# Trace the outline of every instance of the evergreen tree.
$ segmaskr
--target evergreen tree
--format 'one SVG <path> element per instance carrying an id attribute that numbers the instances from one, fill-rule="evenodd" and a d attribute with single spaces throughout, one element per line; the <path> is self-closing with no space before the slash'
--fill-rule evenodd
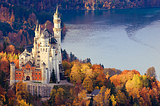
<path id="1" fill-rule="evenodd" d="M 90 101 L 89 106 L 93 106 L 93 97 L 92 95 Z"/>
<path id="2" fill-rule="evenodd" d="M 50 80 L 50 83 L 56 83 L 56 77 L 54 71 L 54 70 L 53 68 Z"/>
<path id="3" fill-rule="evenodd" d="M 152 106 L 159 106 L 159 104 L 156 99 L 154 94 L 153 99 L 150 95 Z"/>

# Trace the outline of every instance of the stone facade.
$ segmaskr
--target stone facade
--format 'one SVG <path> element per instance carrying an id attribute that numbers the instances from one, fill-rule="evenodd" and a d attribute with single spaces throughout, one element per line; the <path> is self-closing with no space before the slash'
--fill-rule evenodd
<path id="1" fill-rule="evenodd" d="M 48 84 L 50 85 L 46 84 L 40 84 L 36 83 L 38 84 L 34 83 L 36 84 L 28 84 L 27 87 L 28 91 L 33 95 L 35 95 L 39 96 L 39 94 L 42 98 L 45 97 L 50 97 L 50 95 L 51 91 L 54 86 L 53 84 Z"/>
<path id="2" fill-rule="evenodd" d="M 51 34 L 47 28 L 46 29 L 46 24 L 44 30 L 41 30 L 41 28 L 37 21 L 37 24 L 35 30 L 34 44 L 33 45 L 32 52 L 29 53 L 26 49 L 25 49 L 23 53 L 20 54 L 19 59 L 19 69 L 15 69 L 15 64 L 12 62 L 11 61 L 10 68 L 10 85 L 11 85 L 16 82 L 20 81 L 24 81 L 41 82 L 42 84 L 46 84 L 49 83 L 52 71 L 53 69 L 54 71 L 56 76 L 57 82 L 60 82 L 60 67 L 62 63 L 61 50 L 61 20 L 59 16 L 58 9 L 58 7 L 55 14 L 54 12 L 54 20 L 53 18 L 54 25 L 54 29 L 53 27 L 54 34 Z"/>

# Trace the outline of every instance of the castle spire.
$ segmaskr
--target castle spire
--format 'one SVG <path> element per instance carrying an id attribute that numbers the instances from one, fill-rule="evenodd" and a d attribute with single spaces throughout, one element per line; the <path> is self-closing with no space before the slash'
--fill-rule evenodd
<path id="1" fill-rule="evenodd" d="M 58 14 L 58 5 L 57 3 L 56 13 Z"/>
<path id="2" fill-rule="evenodd" d="M 38 30 L 38 21 L 37 19 L 36 30 L 37 32 Z"/>
<path id="3" fill-rule="evenodd" d="M 47 26 L 47 23 L 45 23 L 45 30 Z"/>
<path id="4" fill-rule="evenodd" d="M 39 34 L 41 29 L 40 25 L 39 24 Z"/>

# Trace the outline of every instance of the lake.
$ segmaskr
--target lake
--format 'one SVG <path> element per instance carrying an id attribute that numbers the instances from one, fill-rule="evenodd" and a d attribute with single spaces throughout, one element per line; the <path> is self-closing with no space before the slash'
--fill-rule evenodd
<path id="1" fill-rule="evenodd" d="M 122 71 L 126 69 L 129 70 L 137 69 L 142 75 L 146 72 L 148 68 L 153 66 L 156 70 L 158 80 L 160 76 L 160 8 L 149 8 L 147 9 L 137 9 L 115 10 L 103 10 L 89 11 L 81 10 L 77 11 L 75 10 L 59 11 L 62 15 L 64 21 L 68 29 L 67 33 L 62 43 L 62 48 L 66 50 L 69 54 L 71 52 L 80 59 L 85 59 L 90 57 L 92 64 L 103 64 L 105 68 L 114 68 L 122 70 Z"/>

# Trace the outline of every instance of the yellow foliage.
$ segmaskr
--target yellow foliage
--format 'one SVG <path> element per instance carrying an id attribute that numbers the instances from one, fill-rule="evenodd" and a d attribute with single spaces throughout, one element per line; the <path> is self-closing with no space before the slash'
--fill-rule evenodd
<path id="1" fill-rule="evenodd" d="M 27 83 L 22 83 L 24 82 L 20 81 L 18 83 L 17 81 L 16 88 L 16 95 L 18 100 L 27 99 L 28 95 L 27 87 Z"/>
<path id="2" fill-rule="evenodd" d="M 115 104 L 117 103 L 115 98 L 113 94 L 110 96 L 110 98 L 112 102 L 113 106 L 117 105 Z"/>
<path id="3" fill-rule="evenodd" d="M 87 91 L 86 90 L 82 90 L 79 94 L 78 96 L 80 101 L 84 99 L 85 97 L 86 99 L 86 95 Z"/>
<path id="4" fill-rule="evenodd" d="M 95 89 L 99 89 L 98 85 L 97 87 L 96 85 Z"/>
<path id="5" fill-rule="evenodd" d="M 86 87 L 86 90 L 90 92 L 91 91 L 93 90 L 93 84 L 92 80 L 88 77 L 86 77 L 83 82 L 83 84 L 82 84 L 85 89 Z"/>
<path id="6" fill-rule="evenodd" d="M 105 92 L 105 96 L 104 99 L 105 105 L 109 105 L 110 92 L 112 90 L 107 88 Z"/>
<path id="7" fill-rule="evenodd" d="M 33 106 L 31 104 L 29 105 L 29 103 L 27 103 L 22 99 L 23 100 L 18 100 L 17 98 L 18 106 L 31 106 Z"/>
<path id="8" fill-rule="evenodd" d="M 102 86 L 99 93 L 104 93 L 106 89 L 106 87 L 104 86 Z"/>
<path id="9" fill-rule="evenodd" d="M 78 79 L 79 81 L 81 78 L 77 71 L 76 70 L 72 70 L 70 74 L 70 79 L 72 83 L 73 81 L 74 85 Z"/>
<path id="10" fill-rule="evenodd" d="M 102 94 L 99 94 L 97 95 L 93 98 L 94 102 L 94 104 L 98 106 L 102 106 L 103 104 L 103 98 L 104 98 Z"/>
<path id="11" fill-rule="evenodd" d="M 118 89 L 118 93 L 116 95 L 116 101 L 121 104 L 125 105 L 125 104 L 127 100 L 127 99 L 124 93 L 119 90 Z"/>
<path id="12" fill-rule="evenodd" d="M 93 75 L 92 69 L 87 69 L 85 75 L 87 77 L 92 78 L 90 79 L 94 78 L 94 73 Z"/>

